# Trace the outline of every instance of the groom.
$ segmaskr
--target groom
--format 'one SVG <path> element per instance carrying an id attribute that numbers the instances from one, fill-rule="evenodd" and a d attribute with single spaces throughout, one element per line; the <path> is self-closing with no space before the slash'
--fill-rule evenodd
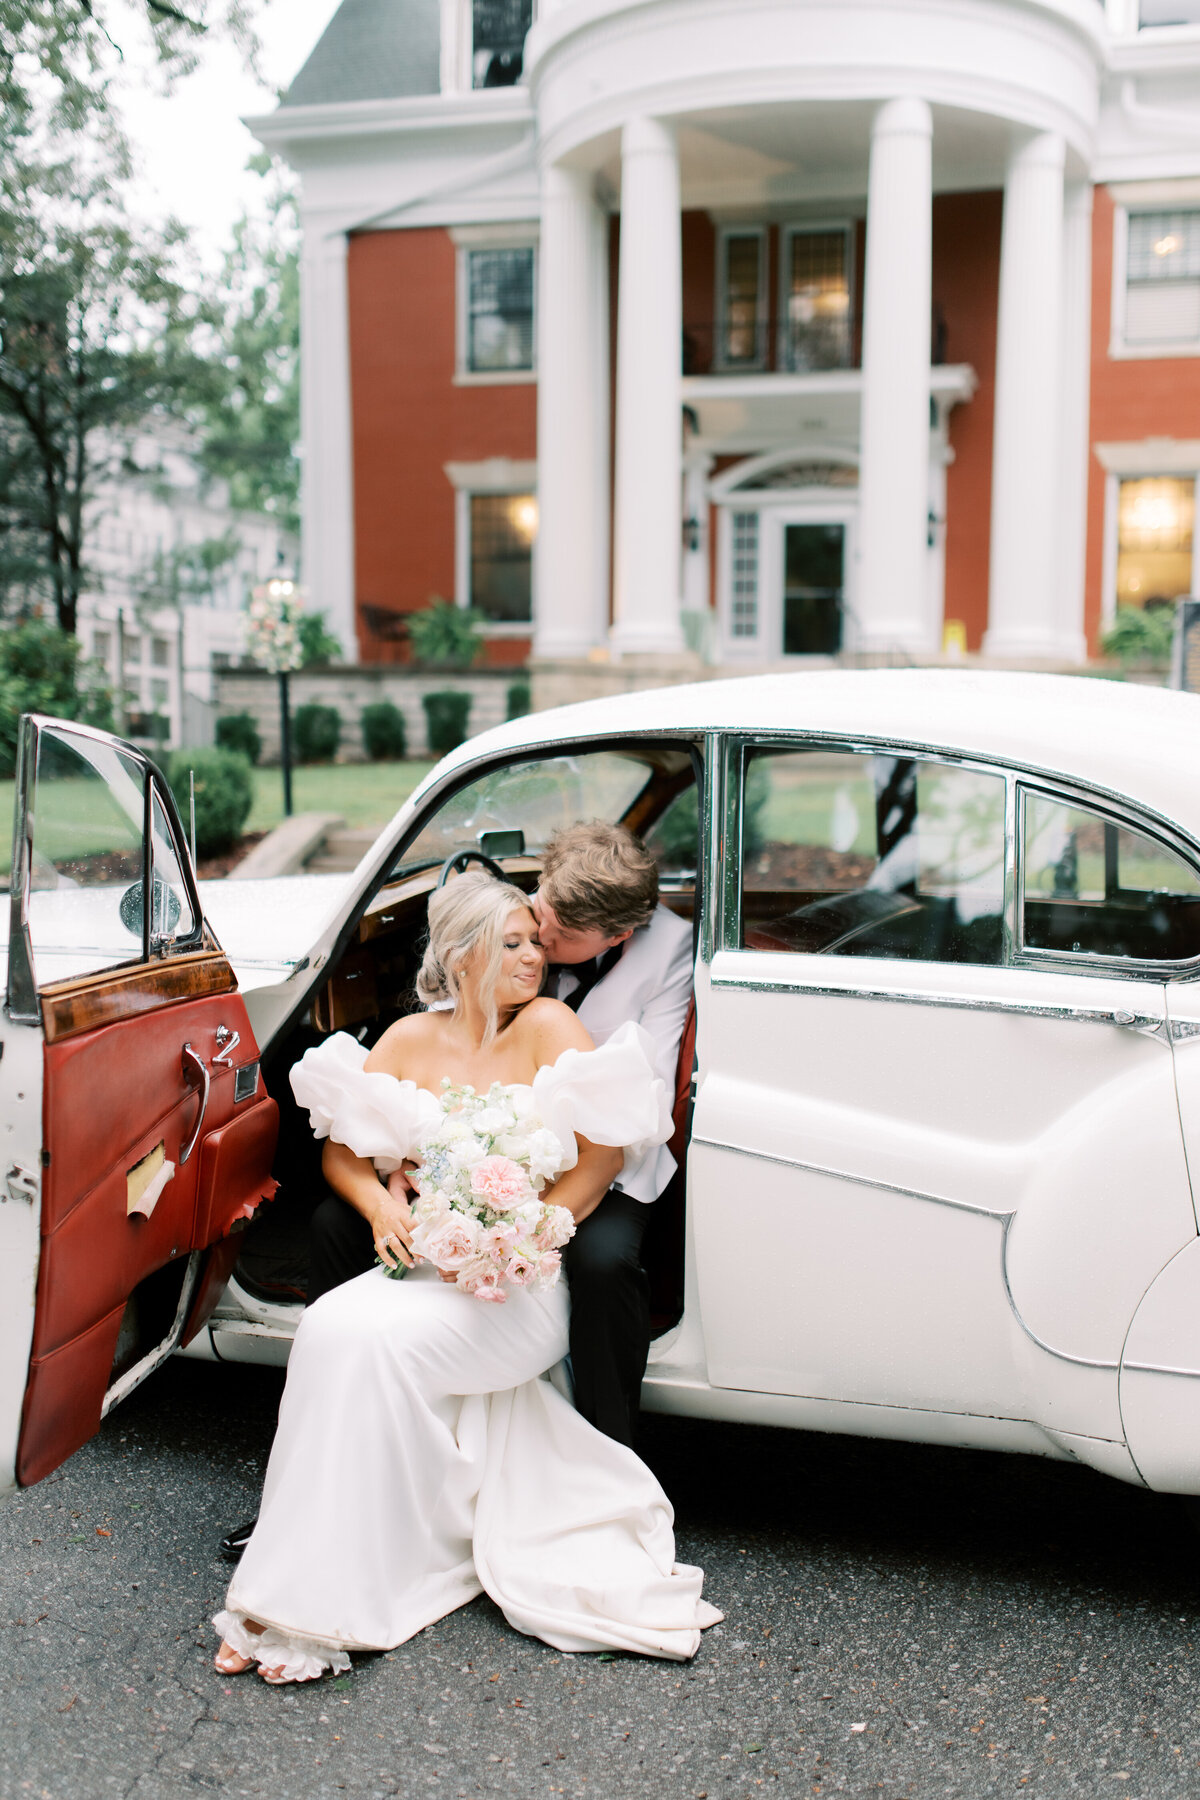
<path id="1" fill-rule="evenodd" d="M 677 1060 L 693 982 L 692 928 L 658 901 L 658 867 L 639 841 L 622 826 L 592 820 L 555 832 L 545 851 L 540 885 L 532 901 L 540 940 L 550 965 L 544 991 L 574 1009 L 598 1047 L 630 1019 L 641 1025 L 651 1037 L 654 1068 L 673 1100 Z M 667 1186 L 675 1166 L 666 1146 L 657 1146 L 623 1169 L 617 1182 L 580 1224 L 563 1254 L 571 1293 L 570 1346 L 577 1408 L 599 1431 L 631 1445 L 650 1339 L 649 1284 L 639 1256 L 650 1208 Z M 375 1260 L 372 1225 L 341 1197 L 330 1195 L 313 1211 L 308 1302 L 371 1268 Z M 253 1521 L 222 1538 L 222 1553 L 236 1560 L 253 1530 Z M 398 1203 L 382 1198 L 381 1210 Z"/>

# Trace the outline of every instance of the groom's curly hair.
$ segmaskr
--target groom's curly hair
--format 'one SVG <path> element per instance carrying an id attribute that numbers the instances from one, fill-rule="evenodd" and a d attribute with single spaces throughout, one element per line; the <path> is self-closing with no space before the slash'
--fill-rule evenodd
<path id="1" fill-rule="evenodd" d="M 658 871 L 655 862 L 640 841 L 625 827 L 597 819 L 563 827 L 551 836 L 544 854 L 540 888 L 563 927 L 576 931 L 598 930 L 608 937 L 648 924 L 658 902 Z"/>

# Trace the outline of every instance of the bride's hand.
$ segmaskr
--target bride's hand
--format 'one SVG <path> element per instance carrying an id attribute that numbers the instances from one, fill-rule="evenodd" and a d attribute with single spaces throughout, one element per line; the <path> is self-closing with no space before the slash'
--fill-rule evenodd
<path id="1" fill-rule="evenodd" d="M 389 1187 L 387 1193 L 382 1193 L 370 1219 L 376 1253 L 388 1268 L 395 1268 L 399 1262 L 410 1268 L 415 1261 L 410 1249 L 413 1226 L 412 1214 L 406 1202 L 391 1190 L 392 1176 L 389 1180 Z"/>

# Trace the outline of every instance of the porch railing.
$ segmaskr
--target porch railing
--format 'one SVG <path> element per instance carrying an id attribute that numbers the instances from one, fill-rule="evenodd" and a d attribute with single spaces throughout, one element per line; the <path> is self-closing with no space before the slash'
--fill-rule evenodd
<path id="1" fill-rule="evenodd" d="M 808 321 L 790 320 L 771 328 L 766 321 L 727 319 L 719 321 L 685 320 L 682 335 L 682 374 L 728 376 L 758 373 L 808 373 L 861 368 L 861 319 L 853 314 Z M 931 364 L 940 365 L 947 361 L 947 327 L 941 308 L 935 305 L 931 318 Z"/>

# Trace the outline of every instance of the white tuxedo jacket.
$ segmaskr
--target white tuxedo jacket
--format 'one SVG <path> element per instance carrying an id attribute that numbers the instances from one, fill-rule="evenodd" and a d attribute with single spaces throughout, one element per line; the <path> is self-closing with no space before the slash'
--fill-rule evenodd
<path id="1" fill-rule="evenodd" d="M 632 1020 L 647 1030 L 655 1045 L 655 1073 L 663 1080 L 673 1104 L 678 1053 L 693 982 L 692 927 L 660 903 L 647 926 L 635 930 L 618 962 L 584 997 L 577 1014 L 598 1047 L 623 1024 Z M 614 1185 L 641 1202 L 653 1202 L 665 1190 L 676 1164 L 665 1144 L 652 1149 L 635 1162 L 627 1159 L 620 1178 Z M 569 968 L 561 978 L 560 997 L 567 1000 L 577 984 L 569 976 Z"/>

